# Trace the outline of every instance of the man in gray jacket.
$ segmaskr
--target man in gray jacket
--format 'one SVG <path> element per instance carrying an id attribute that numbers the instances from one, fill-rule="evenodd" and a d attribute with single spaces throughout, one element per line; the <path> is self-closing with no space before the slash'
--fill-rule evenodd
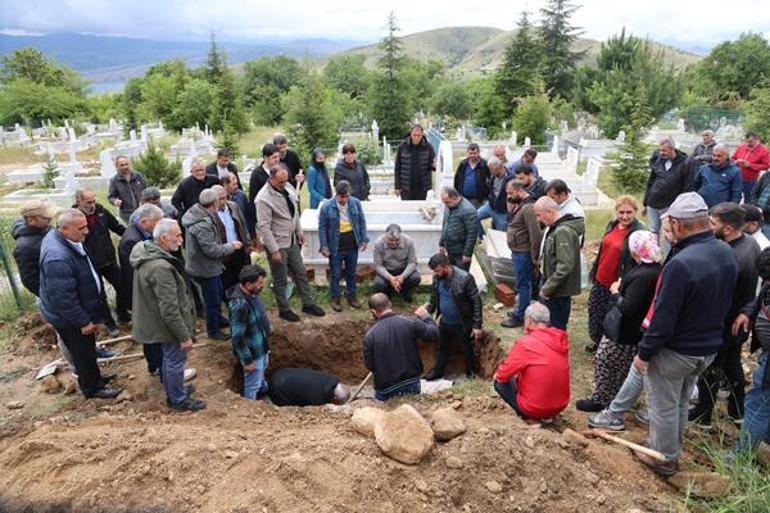
<path id="1" fill-rule="evenodd" d="M 217 215 L 218 197 L 217 192 L 209 188 L 200 193 L 199 202 L 189 209 L 182 218 L 186 241 L 186 254 L 185 270 L 200 285 L 205 307 L 205 316 L 207 333 L 209 338 L 226 341 L 230 338 L 220 330 L 228 324 L 222 315 L 221 310 L 224 294 L 222 278 L 224 258 L 243 248 L 243 243 L 238 240 L 227 242 L 224 226 Z"/>
<path id="2" fill-rule="evenodd" d="M 273 289 L 279 309 L 279 317 L 291 322 L 299 322 L 299 316 L 291 310 L 286 290 L 288 276 L 291 272 L 303 304 L 302 311 L 315 316 L 325 316 L 325 311 L 315 304 L 301 254 L 301 246 L 305 242 L 299 219 L 298 196 L 295 189 L 288 183 L 288 170 L 284 164 L 279 163 L 271 167 L 267 184 L 260 190 L 255 199 L 258 223 L 257 230 L 267 254 L 273 283 Z"/>
<path id="3" fill-rule="evenodd" d="M 457 190 L 451 187 L 446 187 L 441 190 L 440 197 L 446 208 L 444 213 L 442 231 L 439 243 L 439 250 L 448 256 L 451 264 L 465 271 L 469 270 L 478 234 L 478 224 L 476 210 L 470 202 L 459 194 Z"/>
<path id="4" fill-rule="evenodd" d="M 140 173 L 132 171 L 130 167 L 130 162 L 128 158 L 124 156 L 117 156 L 115 162 L 117 172 L 110 180 L 109 184 L 108 201 L 117 207 L 119 210 L 120 217 L 125 224 L 129 225 L 131 214 L 140 206 L 142 191 L 147 187 L 144 178 Z"/>
<path id="5" fill-rule="evenodd" d="M 420 285 L 421 278 L 417 267 L 418 263 L 414 243 L 410 237 L 402 233 L 401 227 L 397 224 L 391 224 L 386 227 L 385 234 L 376 241 L 373 248 L 373 257 L 375 269 L 377 275 L 374 279 L 374 291 L 385 293 L 390 297 L 393 293 L 400 294 L 405 301 L 411 302 L 413 298 L 413 289 Z"/>

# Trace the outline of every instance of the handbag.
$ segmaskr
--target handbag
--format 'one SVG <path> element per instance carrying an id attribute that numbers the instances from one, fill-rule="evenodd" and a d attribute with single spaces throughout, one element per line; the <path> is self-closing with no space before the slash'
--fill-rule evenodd
<path id="1" fill-rule="evenodd" d="M 604 335 L 610 340 L 614 342 L 617 342 L 620 336 L 621 325 L 622 323 L 623 314 L 620 308 L 620 304 L 622 303 L 622 297 L 620 297 L 614 305 L 610 308 L 605 317 L 602 324 L 602 330 Z"/>

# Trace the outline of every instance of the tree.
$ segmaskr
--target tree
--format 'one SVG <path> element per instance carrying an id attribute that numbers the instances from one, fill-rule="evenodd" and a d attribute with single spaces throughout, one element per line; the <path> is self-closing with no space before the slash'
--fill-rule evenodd
<path id="1" fill-rule="evenodd" d="M 430 109 L 433 114 L 460 120 L 470 118 L 473 112 L 473 100 L 466 84 L 458 81 L 451 80 L 442 82 L 434 91 L 429 103 Z"/>
<path id="2" fill-rule="evenodd" d="M 193 126 L 197 124 L 201 126 L 207 123 L 211 115 L 211 110 L 214 92 L 211 87 L 205 80 L 196 78 L 189 80 L 181 94 L 180 94 L 172 115 L 173 121 L 172 128 L 179 130 L 183 128 Z"/>
<path id="3" fill-rule="evenodd" d="M 648 126 L 652 119 L 648 110 L 642 102 L 642 98 L 638 96 L 634 99 L 631 115 L 624 127 L 626 136 L 617 153 L 610 156 L 615 163 L 612 173 L 612 182 L 620 192 L 633 194 L 642 192 L 649 176 L 649 166 L 648 162 L 651 149 L 651 146 L 644 142 L 644 127 Z"/>
<path id="4" fill-rule="evenodd" d="M 529 20 L 529 14 L 524 10 L 518 23 L 518 30 L 506 48 L 503 56 L 503 60 L 495 75 L 496 91 L 502 101 L 505 118 L 510 119 L 513 115 L 519 102 L 523 98 L 540 92 L 542 80 L 538 69 L 540 58 L 538 43 Z"/>
<path id="5" fill-rule="evenodd" d="M 735 41 L 726 41 L 713 48 L 707 57 L 695 65 L 695 78 L 694 85 L 698 93 L 706 96 L 713 102 L 731 102 L 750 99 L 752 90 L 766 79 L 770 79 L 770 44 L 762 35 L 749 32 L 743 34 Z"/>
<path id="6" fill-rule="evenodd" d="M 226 61 L 226 57 L 224 51 L 217 45 L 213 31 L 210 37 L 210 45 L 204 69 L 204 77 L 211 85 L 218 85 L 225 69 L 227 68 Z"/>
<path id="7" fill-rule="evenodd" d="M 302 155 L 308 155 L 313 147 L 333 148 L 336 142 L 341 114 L 333 102 L 331 91 L 319 76 L 308 74 L 301 84 L 293 87 L 283 98 L 284 108 L 286 112 L 285 121 L 293 144 Z"/>
<path id="8" fill-rule="evenodd" d="M 244 103 L 246 107 L 252 109 L 257 122 L 266 125 L 276 125 L 281 123 L 285 112 L 280 99 L 294 85 L 300 82 L 305 74 L 305 72 L 296 60 L 285 56 L 268 57 L 253 61 L 249 61 L 244 64 L 243 89 L 244 93 Z"/>
<path id="9" fill-rule="evenodd" d="M 87 107 L 85 99 L 61 87 L 50 87 L 32 81 L 28 79 L 16 79 L 0 88 L 0 125 L 12 125 L 16 123 L 31 124 L 41 124 L 48 119 L 55 123 L 61 123 L 66 119 L 75 117 L 86 111 Z"/>
<path id="10" fill-rule="evenodd" d="M 175 185 L 181 177 L 181 163 L 177 160 L 173 162 L 166 158 L 162 149 L 156 145 L 150 140 L 146 151 L 142 154 L 136 157 L 132 158 L 132 169 L 142 173 L 148 183 L 158 187 L 163 188 Z"/>
<path id="11" fill-rule="evenodd" d="M 131 78 L 125 84 L 121 98 L 122 110 L 125 118 L 124 129 L 127 135 L 130 131 L 138 128 L 140 121 L 139 107 L 142 100 L 142 88 L 143 80 L 140 78 Z"/>
<path id="12" fill-rule="evenodd" d="M 28 47 L 16 50 L 12 54 L 1 56 L 2 68 L 0 68 L 0 82 L 8 84 L 16 80 L 22 79 L 40 85 L 48 87 L 63 88 L 68 92 L 77 96 L 84 96 L 87 83 L 78 73 L 70 68 L 55 63 L 35 48 Z"/>
<path id="13" fill-rule="evenodd" d="M 326 83 L 331 87 L 341 92 L 349 95 L 352 99 L 362 98 L 365 94 L 368 87 L 367 78 L 368 72 L 364 65 L 365 59 L 364 55 L 357 54 L 355 55 L 343 55 L 331 58 L 324 67 L 323 72 L 323 76 Z"/>
<path id="14" fill-rule="evenodd" d="M 500 97 L 496 91 L 494 78 L 490 77 L 484 77 L 473 80 L 468 84 L 468 88 L 473 99 L 473 123 L 478 126 L 485 127 L 489 137 L 496 137 L 502 133 L 503 112 L 504 108 Z"/>
<path id="15" fill-rule="evenodd" d="M 512 127 L 517 133 L 521 139 L 528 136 L 533 145 L 545 144 L 545 132 L 549 125 L 551 118 L 551 107 L 547 95 L 541 94 L 542 95 L 532 96 L 522 99 L 512 121 Z"/>
<path id="16" fill-rule="evenodd" d="M 224 130 L 226 123 L 230 123 L 232 130 L 239 134 L 245 133 L 248 128 L 248 124 L 242 100 L 242 94 L 234 76 L 231 70 L 225 67 L 222 72 L 218 86 L 217 86 L 211 111 L 209 125 L 215 130 Z"/>
<path id="17" fill-rule="evenodd" d="M 578 36 L 582 33 L 570 25 L 570 19 L 579 7 L 568 3 L 564 0 L 549 0 L 547 6 L 541 9 L 542 22 L 538 29 L 541 49 L 540 72 L 543 78 L 546 91 L 551 97 L 560 96 L 568 99 L 572 89 L 573 74 L 577 63 L 585 52 L 573 52 L 573 46 Z"/>
<path id="18" fill-rule="evenodd" d="M 141 84 L 141 102 L 139 112 L 142 120 L 162 120 L 165 124 L 170 124 L 172 120 L 172 114 L 176 106 L 177 101 L 176 92 L 176 83 L 172 77 L 159 74 L 153 74 L 146 77 Z"/>
<path id="19" fill-rule="evenodd" d="M 763 141 L 770 141 L 770 79 L 768 79 L 752 89 L 751 97 L 750 101 L 746 103 L 744 110 L 746 118 L 746 122 L 747 128 L 756 132 L 761 137 Z"/>
<path id="20" fill-rule="evenodd" d="M 368 98 L 372 117 L 377 120 L 380 128 L 380 134 L 391 140 L 399 140 L 403 138 L 407 130 L 409 120 L 411 116 L 410 100 L 408 87 L 402 75 L 404 58 L 402 44 L 396 34 L 399 30 L 395 14 L 391 12 L 387 23 L 388 35 L 381 40 L 379 44 L 380 55 L 378 59 L 378 65 L 379 71 L 375 76 Z"/>

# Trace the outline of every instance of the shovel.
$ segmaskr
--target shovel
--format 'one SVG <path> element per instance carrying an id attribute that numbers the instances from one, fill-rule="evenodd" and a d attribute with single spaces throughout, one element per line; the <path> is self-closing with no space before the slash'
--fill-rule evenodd
<path id="1" fill-rule="evenodd" d="M 58 366 L 66 362 L 60 358 L 41 367 L 35 377 L 35 380 L 39 380 L 49 375 L 55 374 Z"/>

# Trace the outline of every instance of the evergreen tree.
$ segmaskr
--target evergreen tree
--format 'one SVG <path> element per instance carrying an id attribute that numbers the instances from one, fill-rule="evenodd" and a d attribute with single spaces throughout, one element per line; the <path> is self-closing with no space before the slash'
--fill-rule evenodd
<path id="1" fill-rule="evenodd" d="M 611 157 L 614 162 L 612 174 L 612 181 L 619 192 L 633 194 L 642 192 L 649 177 L 649 166 L 648 162 L 651 150 L 651 146 L 644 142 L 645 127 L 652 121 L 648 108 L 642 102 L 642 95 L 638 93 L 634 100 L 630 118 L 625 127 L 626 137 L 618 152 Z"/>
<path id="2" fill-rule="evenodd" d="M 285 123 L 288 127 L 288 133 L 296 150 L 302 155 L 307 155 L 316 146 L 327 148 L 333 147 L 337 139 L 341 112 L 334 104 L 331 90 L 326 86 L 320 76 L 308 74 L 301 84 L 293 87 L 283 98 L 283 106 L 286 112 Z"/>
<path id="3" fill-rule="evenodd" d="M 209 124 L 212 129 L 218 131 L 224 130 L 226 122 L 230 122 L 232 130 L 239 134 L 245 133 L 248 129 L 246 115 L 243 105 L 243 97 L 235 77 L 230 69 L 225 66 L 220 75 L 220 80 L 216 90 L 212 107 L 210 120 Z"/>
<path id="4" fill-rule="evenodd" d="M 505 118 L 510 120 L 522 98 L 536 94 L 541 88 L 541 79 L 538 68 L 540 59 L 540 54 L 537 40 L 530 22 L 528 13 L 524 10 L 518 23 L 518 29 L 515 35 L 505 50 L 502 63 L 495 76 L 496 82 L 496 91 L 503 103 Z"/>
<path id="5" fill-rule="evenodd" d="M 181 177 L 181 164 L 178 160 L 173 162 L 167 159 L 162 148 L 156 145 L 150 140 L 146 151 L 142 154 L 133 158 L 131 167 L 142 174 L 148 183 L 161 188 L 169 187 L 176 184 Z"/>
<path id="6" fill-rule="evenodd" d="M 143 80 L 140 78 L 131 78 L 126 83 L 122 95 L 122 106 L 125 120 L 123 128 L 126 137 L 131 130 L 137 130 L 140 123 L 140 119 L 138 110 L 142 100 L 142 86 Z"/>
<path id="7" fill-rule="evenodd" d="M 570 4 L 565 0 L 549 0 L 547 6 L 541 9 L 542 21 L 538 29 L 541 46 L 540 70 L 542 75 L 547 93 L 552 97 L 559 96 L 563 98 L 569 98 L 572 88 L 573 75 L 577 62 L 585 52 L 573 52 L 573 46 L 578 36 L 582 33 L 570 24 L 570 19 L 579 6 Z"/>
<path id="8" fill-rule="evenodd" d="M 226 62 L 226 57 L 223 49 L 221 49 L 217 44 L 213 33 L 212 32 L 209 51 L 204 69 L 204 75 L 206 80 L 213 85 L 219 84 L 221 78 L 224 72 L 227 67 Z"/>

